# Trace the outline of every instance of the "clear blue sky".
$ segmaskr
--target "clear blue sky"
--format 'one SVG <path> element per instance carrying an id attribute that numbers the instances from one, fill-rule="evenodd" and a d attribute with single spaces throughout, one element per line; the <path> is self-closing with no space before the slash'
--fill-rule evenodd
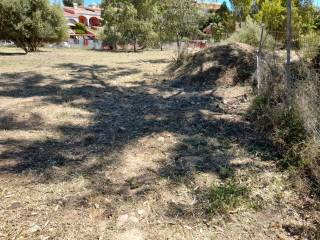
<path id="1" fill-rule="evenodd" d="M 101 3 L 101 0 L 85 0 L 84 3 L 85 1 L 85 5 L 86 5 L 94 3 Z"/>

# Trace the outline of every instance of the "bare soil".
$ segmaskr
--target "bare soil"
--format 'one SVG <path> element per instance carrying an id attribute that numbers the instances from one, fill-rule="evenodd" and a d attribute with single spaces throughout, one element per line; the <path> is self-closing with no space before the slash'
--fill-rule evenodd
<path id="1" fill-rule="evenodd" d="M 177 64 L 173 62 L 174 52 L 147 51 L 139 53 L 112 53 L 93 51 L 65 49 L 61 50 L 45 49 L 41 52 L 24 55 L 15 48 L 0 48 L 0 239 L 97 239 L 101 240 L 196 239 L 319 239 L 319 213 L 315 201 L 292 187 L 292 180 L 287 172 L 280 171 L 273 160 L 270 143 L 254 130 L 244 116 L 252 98 L 251 80 L 254 73 L 254 49 L 243 45 L 222 45 L 188 56 Z M 224 201 L 212 197 L 213 188 L 230 182 L 247 189 L 246 201 L 238 200 L 231 194 L 233 206 L 227 206 L 221 211 L 216 211 Z"/>

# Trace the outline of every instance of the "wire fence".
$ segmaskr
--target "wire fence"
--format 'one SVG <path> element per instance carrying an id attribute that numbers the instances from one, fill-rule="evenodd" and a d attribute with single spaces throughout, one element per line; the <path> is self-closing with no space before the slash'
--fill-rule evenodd
<path id="1" fill-rule="evenodd" d="M 282 80 L 284 85 L 287 78 L 286 65 L 289 64 L 290 72 L 289 80 L 294 88 L 294 83 L 300 80 L 305 80 L 305 71 L 308 71 L 319 78 L 320 68 L 320 38 L 318 33 L 310 33 L 306 35 L 292 33 L 292 37 L 290 51 L 290 63 L 287 62 L 287 43 L 286 38 L 287 32 L 273 31 L 266 31 L 262 25 L 261 28 L 261 36 L 258 50 L 257 51 L 257 79 L 259 91 L 264 91 L 276 80 Z"/>

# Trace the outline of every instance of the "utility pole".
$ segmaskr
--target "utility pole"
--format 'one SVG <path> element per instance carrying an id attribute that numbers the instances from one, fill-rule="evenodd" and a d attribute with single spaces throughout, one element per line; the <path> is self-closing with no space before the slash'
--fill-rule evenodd
<path id="1" fill-rule="evenodd" d="M 291 50 L 292 32 L 292 0 L 287 0 L 287 51 L 286 70 L 286 92 L 287 96 L 289 96 L 292 83 L 291 82 Z M 287 100 L 289 100 L 288 97 Z"/>

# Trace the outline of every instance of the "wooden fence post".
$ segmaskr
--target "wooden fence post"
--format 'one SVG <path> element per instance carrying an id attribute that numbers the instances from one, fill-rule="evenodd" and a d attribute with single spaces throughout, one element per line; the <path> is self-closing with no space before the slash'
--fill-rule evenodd
<path id="1" fill-rule="evenodd" d="M 287 0 L 287 49 L 286 47 L 287 51 L 286 70 L 286 92 L 288 102 L 290 98 L 290 91 L 292 86 L 291 77 L 291 50 L 292 32 L 292 0 Z"/>

